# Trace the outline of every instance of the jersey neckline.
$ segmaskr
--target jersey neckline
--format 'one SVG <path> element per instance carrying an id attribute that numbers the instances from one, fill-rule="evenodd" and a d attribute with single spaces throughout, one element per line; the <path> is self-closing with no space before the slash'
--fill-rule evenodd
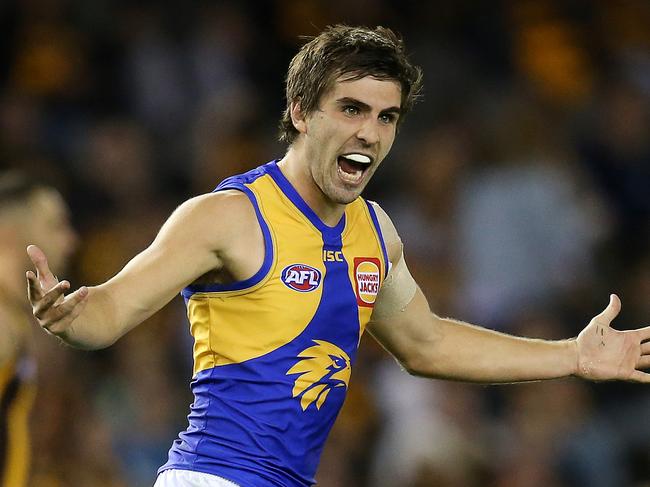
<path id="1" fill-rule="evenodd" d="M 341 235 L 345 227 L 346 219 L 346 214 L 344 213 L 338 223 L 334 227 L 326 225 L 309 205 L 305 201 L 282 172 L 278 165 L 279 160 L 277 159 L 272 161 L 268 166 L 268 173 L 285 195 L 302 214 L 309 220 L 311 224 L 319 230 L 323 236 L 337 237 Z"/>

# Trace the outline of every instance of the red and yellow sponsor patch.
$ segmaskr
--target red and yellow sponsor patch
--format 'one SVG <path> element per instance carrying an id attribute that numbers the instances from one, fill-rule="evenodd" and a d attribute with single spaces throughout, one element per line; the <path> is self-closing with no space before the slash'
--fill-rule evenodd
<path id="1" fill-rule="evenodd" d="M 380 271 L 380 262 L 378 258 L 366 257 L 354 257 L 354 264 L 355 291 L 358 305 L 365 307 L 373 307 L 379 291 L 381 274 Z"/>

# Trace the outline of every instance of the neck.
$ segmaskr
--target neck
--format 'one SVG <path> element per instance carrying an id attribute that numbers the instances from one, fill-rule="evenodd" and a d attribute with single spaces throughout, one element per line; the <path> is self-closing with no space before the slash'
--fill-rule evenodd
<path id="1" fill-rule="evenodd" d="M 284 157 L 278 164 L 283 174 L 307 204 L 321 220 L 325 224 L 329 226 L 335 226 L 339 222 L 345 211 L 346 205 L 334 202 L 326 196 L 314 180 L 309 170 L 309 166 L 305 162 L 306 156 L 293 146 L 291 146 Z"/>

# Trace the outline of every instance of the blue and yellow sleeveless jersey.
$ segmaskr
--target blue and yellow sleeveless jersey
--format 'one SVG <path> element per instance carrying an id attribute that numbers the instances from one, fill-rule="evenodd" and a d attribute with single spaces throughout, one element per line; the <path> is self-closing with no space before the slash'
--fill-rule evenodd
<path id="1" fill-rule="evenodd" d="M 335 227 L 326 226 L 308 206 L 273 161 L 244 174 L 226 179 L 215 190 L 237 189 L 245 193 L 253 204 L 264 236 L 265 258 L 260 270 L 250 279 L 228 285 L 193 285 L 183 289 L 194 346 L 194 374 L 191 386 L 194 396 L 188 427 L 172 445 L 168 461 L 160 470 L 172 468 L 193 470 L 218 475 L 245 487 L 290 486 L 312 486 L 323 445 L 344 400 L 361 335 L 370 317 L 377 294 L 387 272 L 387 255 L 376 216 L 371 205 L 361 198 L 348 205 L 344 215 Z"/>

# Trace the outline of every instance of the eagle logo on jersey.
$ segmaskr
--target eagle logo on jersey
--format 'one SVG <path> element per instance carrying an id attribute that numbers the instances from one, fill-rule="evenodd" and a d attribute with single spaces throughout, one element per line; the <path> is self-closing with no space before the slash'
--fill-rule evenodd
<path id="1" fill-rule="evenodd" d="M 289 369 L 285 375 L 300 374 L 295 381 L 292 393 L 293 398 L 302 396 L 300 402 L 303 412 L 315 401 L 317 410 L 321 407 L 333 387 L 348 387 L 351 371 L 350 358 L 342 349 L 329 342 L 321 340 L 312 340 L 316 345 L 310 347 L 301 352 L 298 357 L 302 359 Z"/>

